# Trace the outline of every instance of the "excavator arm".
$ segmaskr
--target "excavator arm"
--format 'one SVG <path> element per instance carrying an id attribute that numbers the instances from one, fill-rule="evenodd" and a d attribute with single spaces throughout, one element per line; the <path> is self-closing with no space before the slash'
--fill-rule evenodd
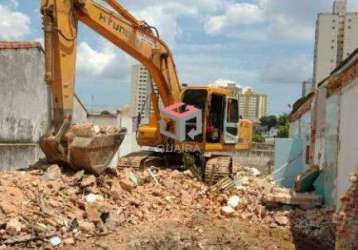
<path id="1" fill-rule="evenodd" d="M 171 52 L 166 43 L 159 38 L 158 32 L 144 22 L 139 21 L 114 0 L 106 0 L 104 1 L 114 9 L 113 11 L 92 0 L 42 0 L 42 9 L 45 37 L 46 65 L 46 80 L 53 87 L 54 107 L 54 115 L 55 127 L 58 130 L 66 119 L 70 119 L 73 111 L 73 105 L 75 74 L 76 48 L 78 29 L 78 21 L 80 21 L 118 47 L 146 66 L 152 78 L 158 89 L 160 97 L 164 105 L 168 106 L 179 100 L 181 91 L 181 87 L 179 82 L 173 57 Z"/>
<path id="2" fill-rule="evenodd" d="M 133 16 L 115 0 L 104 0 L 111 8 L 107 7 L 92 0 L 42 0 L 41 7 L 41 12 L 43 16 L 43 25 L 45 37 L 45 80 L 52 88 L 54 135 L 44 138 L 39 144 L 50 162 L 63 162 L 84 168 L 92 172 L 99 173 L 105 168 L 109 158 L 113 157 L 115 150 L 119 145 L 119 139 L 114 136 L 106 138 L 93 138 L 86 141 L 82 138 L 76 138 L 70 142 L 66 140 L 66 134 L 71 124 L 73 112 L 74 89 L 76 70 L 76 59 L 78 28 L 78 21 L 83 23 L 116 46 L 130 55 L 146 66 L 158 90 L 160 98 L 166 107 L 180 100 L 181 88 L 172 54 L 165 42 L 161 40 L 156 29 L 143 22 L 139 21 Z M 141 145 L 154 146 L 159 144 L 164 140 L 159 131 L 160 114 L 157 94 L 153 92 L 151 98 L 154 109 L 154 114 L 151 118 L 149 124 L 140 128 L 137 139 Z M 121 142 L 124 136 L 118 136 Z"/>

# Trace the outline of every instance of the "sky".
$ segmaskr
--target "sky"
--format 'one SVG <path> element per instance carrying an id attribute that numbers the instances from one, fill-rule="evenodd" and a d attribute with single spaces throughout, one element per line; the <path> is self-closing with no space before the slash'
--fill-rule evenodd
<path id="1" fill-rule="evenodd" d="M 290 111 L 288 106 L 301 96 L 301 82 L 312 78 L 315 24 L 318 12 L 331 12 L 333 0 L 170 0 L 119 0 L 119 2 L 138 18 L 158 28 L 160 35 L 169 45 L 173 52 L 181 83 L 198 84 L 213 83 L 219 80 L 236 81 L 239 85 L 251 87 L 258 92 L 269 95 L 269 114 L 278 114 Z M 137 62 L 120 50 L 80 23 L 79 29 L 77 59 L 76 92 L 90 110 L 92 106 L 113 110 L 130 103 L 131 73 L 131 66 Z M 40 0 L 0 0 L 0 40 L 30 40 L 43 41 L 40 7 Z M 348 0 L 349 11 L 358 11 L 358 0 Z"/>

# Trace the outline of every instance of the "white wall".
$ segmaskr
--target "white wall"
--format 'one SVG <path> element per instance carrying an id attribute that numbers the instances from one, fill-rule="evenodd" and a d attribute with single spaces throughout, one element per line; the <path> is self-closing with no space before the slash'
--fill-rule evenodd
<path id="1" fill-rule="evenodd" d="M 44 69 L 43 65 L 44 61 L 42 51 L 38 48 L 30 49 L 14 49 L 0 50 L 0 84 L 1 88 L 0 95 L 0 169 L 8 169 L 25 168 L 36 161 L 43 156 L 38 146 L 38 142 L 41 136 L 47 132 L 50 122 L 50 106 L 49 89 L 44 80 Z"/>
<path id="2" fill-rule="evenodd" d="M 37 48 L 31 49 L 5 50 L 0 50 L 0 84 L 1 88 L 0 95 L 0 141 L 4 142 L 33 143 L 38 142 L 40 137 L 47 132 L 50 120 L 50 114 L 48 88 L 44 80 L 44 70 L 43 66 L 44 61 L 41 50 Z"/>
<path id="3" fill-rule="evenodd" d="M 358 113 L 357 109 L 358 105 L 358 79 L 356 79 L 355 82 L 346 87 L 342 91 L 341 101 L 340 120 L 340 124 L 339 133 L 340 141 L 338 157 L 337 178 L 337 197 L 339 198 L 346 192 L 349 187 L 351 182 L 350 182 L 349 178 L 351 174 L 358 171 Z"/>
<path id="4" fill-rule="evenodd" d="M 134 130 L 133 121 L 133 117 L 128 113 L 121 113 L 121 127 L 123 127 L 127 129 L 127 133 L 125 137 L 124 141 L 123 141 L 119 151 L 119 156 L 121 157 L 133 152 L 139 151 L 141 147 L 137 144 L 136 137 L 136 131 Z"/>

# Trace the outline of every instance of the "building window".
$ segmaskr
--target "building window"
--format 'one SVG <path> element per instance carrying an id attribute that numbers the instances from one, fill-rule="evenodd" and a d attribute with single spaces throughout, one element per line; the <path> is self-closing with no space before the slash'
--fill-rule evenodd
<path id="1" fill-rule="evenodd" d="M 348 29 L 351 29 L 351 26 L 349 24 Z"/>
<path id="2" fill-rule="evenodd" d="M 332 29 L 335 30 L 335 26 L 332 26 Z"/>

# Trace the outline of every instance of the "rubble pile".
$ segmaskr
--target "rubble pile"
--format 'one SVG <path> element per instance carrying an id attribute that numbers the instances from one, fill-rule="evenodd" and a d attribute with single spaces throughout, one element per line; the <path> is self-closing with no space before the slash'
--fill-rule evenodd
<path id="1" fill-rule="evenodd" d="M 85 137 L 92 137 L 102 135 L 112 135 L 117 133 L 120 131 L 116 128 L 111 126 L 101 126 L 95 125 L 91 123 L 81 123 L 83 124 L 78 124 L 72 125 L 68 133 L 69 134 L 73 134 L 74 136 Z"/>
<path id="2" fill-rule="evenodd" d="M 235 188 L 218 196 L 218 201 L 221 201 L 223 207 L 221 213 L 229 217 L 237 217 L 243 220 L 247 220 L 254 225 L 266 225 L 272 228 L 283 227 L 290 228 L 294 235 L 299 235 L 299 237 L 309 238 L 318 241 L 322 240 L 329 250 L 335 243 L 335 230 L 332 218 L 334 211 L 331 209 L 318 208 L 322 201 L 320 197 L 312 193 L 297 193 L 290 189 L 277 187 L 270 177 L 263 178 L 257 177 L 249 172 L 245 171 L 237 172 L 236 180 L 234 182 Z M 230 199 L 240 197 L 239 203 L 235 206 L 230 206 Z"/>
<path id="3" fill-rule="evenodd" d="M 191 211 L 200 207 L 198 199 L 205 191 L 205 185 L 195 180 L 189 172 L 183 173 L 175 171 L 149 169 L 141 172 L 133 172 L 129 170 L 118 171 L 98 177 L 85 174 L 84 171 L 63 173 L 61 167 L 52 164 L 47 170 L 16 171 L 0 172 L 0 244 L 13 244 L 39 240 L 48 240 L 50 244 L 57 244 L 59 238 L 63 244 L 74 244 L 83 237 L 106 234 L 111 231 L 123 227 L 154 221 L 160 218 L 182 216 L 186 213 L 189 217 Z M 209 205 L 210 201 L 204 204 Z"/>
<path id="4" fill-rule="evenodd" d="M 268 209 L 262 201 L 265 192 L 270 192 L 274 184 L 265 178 L 242 176 L 233 181 L 231 185 L 225 185 L 225 190 L 218 192 L 195 179 L 190 171 L 167 170 L 150 168 L 144 170 L 122 169 L 113 169 L 98 177 L 86 174 L 82 171 L 74 172 L 60 168 L 57 164 L 46 167 L 24 171 L 6 171 L 0 173 L 0 244 L 10 245 L 19 244 L 23 247 L 37 247 L 47 243 L 53 246 L 62 245 L 72 245 L 88 237 L 96 237 L 108 234 L 119 229 L 142 224 L 150 225 L 160 218 L 172 218 L 185 223 L 192 220 L 192 215 L 199 211 L 219 219 L 231 218 L 248 221 L 253 224 L 266 224 L 273 227 L 286 227 L 291 226 L 295 223 L 303 227 L 307 227 L 321 230 L 327 214 L 321 210 L 311 210 L 310 214 L 301 209 L 286 208 Z"/>
<path id="5" fill-rule="evenodd" d="M 350 188 L 341 199 L 342 205 L 340 211 L 335 216 L 335 221 L 337 228 L 337 249 L 358 249 L 358 173 L 357 173 L 351 177 L 352 186 Z"/>

